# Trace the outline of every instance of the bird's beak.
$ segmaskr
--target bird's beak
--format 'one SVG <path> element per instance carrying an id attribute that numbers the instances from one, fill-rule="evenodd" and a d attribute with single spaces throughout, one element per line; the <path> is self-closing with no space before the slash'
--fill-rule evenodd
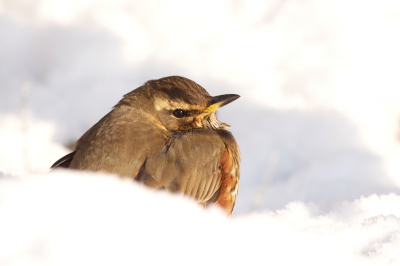
<path id="1" fill-rule="evenodd" d="M 239 95 L 233 94 L 228 94 L 224 95 L 221 95 L 212 97 L 212 100 L 210 104 L 203 112 L 204 114 L 208 114 L 216 111 L 220 108 L 232 102 L 240 97 Z"/>

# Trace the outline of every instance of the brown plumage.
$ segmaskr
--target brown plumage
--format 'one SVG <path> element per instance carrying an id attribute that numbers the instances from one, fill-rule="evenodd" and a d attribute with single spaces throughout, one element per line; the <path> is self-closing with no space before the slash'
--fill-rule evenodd
<path id="1" fill-rule="evenodd" d="M 179 76 L 173 76 L 151 81 L 125 95 L 121 101 L 105 116 L 84 134 L 76 143 L 74 151 L 55 162 L 51 168 L 65 168 L 113 173 L 126 177 L 130 177 L 150 187 L 157 189 L 164 189 L 185 194 L 193 198 L 205 206 L 216 203 L 223 207 L 230 215 L 233 210 L 238 191 L 240 172 L 239 164 L 240 158 L 239 148 L 227 125 L 218 120 L 215 113 L 217 109 L 237 99 L 238 95 L 223 95 L 212 97 L 201 86 L 190 80 Z"/>

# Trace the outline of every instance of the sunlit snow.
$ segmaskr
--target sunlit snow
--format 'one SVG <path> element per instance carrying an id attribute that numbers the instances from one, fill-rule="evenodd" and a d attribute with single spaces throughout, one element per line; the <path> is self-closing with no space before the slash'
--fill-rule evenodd
<path id="1" fill-rule="evenodd" d="M 56 0 L 34 1 L 0 1 L 0 265 L 133 264 L 171 262 L 188 265 L 207 264 L 291 265 L 302 262 L 308 265 L 400 265 L 400 122 L 400 4 L 396 1 L 282 0 L 260 1 L 126 1 L 66 1 Z M 229 124 L 242 152 L 240 191 L 233 216 L 229 221 L 217 208 L 205 211 L 192 202 L 181 197 L 149 191 L 128 180 L 90 173 L 61 172 L 48 174 L 49 165 L 70 151 L 65 146 L 71 144 L 112 108 L 122 96 L 148 80 L 169 75 L 181 75 L 198 82 L 212 95 L 235 93 L 241 95 L 240 99 L 219 110 L 219 119 Z"/>

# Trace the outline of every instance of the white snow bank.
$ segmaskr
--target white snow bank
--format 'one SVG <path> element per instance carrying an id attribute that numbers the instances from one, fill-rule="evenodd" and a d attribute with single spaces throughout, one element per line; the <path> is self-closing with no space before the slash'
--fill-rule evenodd
<path id="1" fill-rule="evenodd" d="M 128 179 L 121 179 L 115 176 L 69 171 L 59 171 L 44 175 L 16 177 L 0 176 L 0 265 L 150 265 L 154 264 L 199 265 L 233 264 L 238 265 L 291 265 L 295 264 L 316 265 L 396 265 L 400 257 L 400 223 L 398 207 L 400 196 L 392 195 L 373 196 L 342 204 L 333 212 L 323 216 L 313 215 L 313 207 L 300 202 L 294 202 L 287 205 L 286 209 L 268 213 L 256 214 L 229 219 L 217 208 L 204 210 L 189 199 L 164 192 L 149 191 Z"/>

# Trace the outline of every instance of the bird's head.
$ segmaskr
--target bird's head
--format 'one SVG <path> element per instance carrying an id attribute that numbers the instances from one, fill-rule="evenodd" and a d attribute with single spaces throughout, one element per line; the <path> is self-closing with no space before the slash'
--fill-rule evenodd
<path id="1" fill-rule="evenodd" d="M 224 127 L 228 127 L 228 125 L 219 121 L 216 116 L 215 112 L 223 106 L 239 98 L 240 95 L 230 94 L 211 97 L 205 89 L 196 83 L 189 79 L 177 76 L 172 76 L 149 81 L 145 85 L 151 92 L 152 103 L 154 104 L 155 115 L 162 124 L 166 128 L 170 131 L 179 131 L 197 128 L 209 128 L 214 129 Z"/>

